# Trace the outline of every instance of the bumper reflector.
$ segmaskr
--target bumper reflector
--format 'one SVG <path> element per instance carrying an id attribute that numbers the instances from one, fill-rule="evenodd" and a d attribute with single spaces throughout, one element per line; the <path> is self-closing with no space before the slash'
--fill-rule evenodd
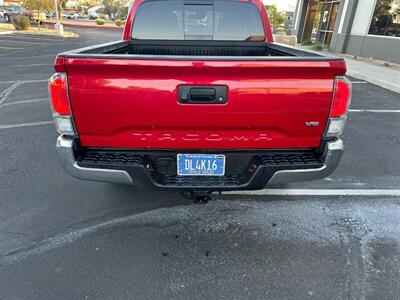
<path id="1" fill-rule="evenodd" d="M 72 136 L 76 134 L 75 133 L 73 125 L 69 116 L 55 115 L 54 116 L 54 120 L 57 131 L 61 134 L 66 135 Z"/>
<path id="2" fill-rule="evenodd" d="M 341 117 L 343 118 L 331 118 L 329 122 L 329 125 L 328 130 L 326 136 L 329 137 L 334 137 L 339 136 L 342 134 L 346 121 L 346 117 Z"/>

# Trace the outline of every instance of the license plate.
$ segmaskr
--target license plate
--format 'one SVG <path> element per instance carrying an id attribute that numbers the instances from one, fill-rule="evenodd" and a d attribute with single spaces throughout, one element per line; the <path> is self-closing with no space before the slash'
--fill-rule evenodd
<path id="1" fill-rule="evenodd" d="M 177 154 L 177 174 L 181 176 L 223 176 L 225 173 L 225 156 L 216 154 Z"/>

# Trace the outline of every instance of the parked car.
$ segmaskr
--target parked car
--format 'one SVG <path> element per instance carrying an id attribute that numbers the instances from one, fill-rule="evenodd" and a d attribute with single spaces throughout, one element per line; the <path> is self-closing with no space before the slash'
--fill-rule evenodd
<path id="1" fill-rule="evenodd" d="M 98 18 L 109 19 L 108 15 L 104 14 L 104 6 L 95 6 L 89 9 L 88 10 L 88 17 L 90 20 L 94 20 Z"/>
<path id="2" fill-rule="evenodd" d="M 77 19 L 79 18 L 79 14 L 77 13 L 73 13 L 67 12 L 62 14 L 63 19 Z"/>
<path id="3" fill-rule="evenodd" d="M 6 22 L 11 22 L 12 17 L 16 15 L 24 15 L 28 17 L 31 21 L 38 22 L 42 22 L 46 20 L 46 16 L 45 13 L 35 11 L 31 12 L 28 11 L 24 8 L 20 6 L 12 6 L 6 10 L 4 14 L 4 18 Z"/>
<path id="4" fill-rule="evenodd" d="M 200 197 L 212 191 L 254 189 L 297 181 L 316 180 L 330 175 L 338 166 L 344 147 L 341 137 L 351 96 L 351 83 L 345 78 L 346 68 L 343 58 L 327 56 L 274 43 L 266 11 L 261 0 L 198 2 L 197 1 L 135 1 L 129 14 L 122 40 L 57 54 L 55 65 L 56 72 L 48 82 L 56 127 L 60 135 L 57 141 L 57 154 L 64 169 L 74 177 L 87 180 L 132 184 L 139 188 L 177 189 L 191 192 Z"/>
<path id="5" fill-rule="evenodd" d="M 98 18 L 102 18 L 106 19 L 107 18 L 104 14 L 98 13 L 94 11 L 88 13 L 88 17 L 90 20 L 94 20 Z"/>
<path id="6" fill-rule="evenodd" d="M 91 20 L 95 20 L 97 18 L 97 14 L 94 12 L 90 13 L 88 13 L 88 18 Z"/>
<path id="7" fill-rule="evenodd" d="M 25 15 L 29 17 L 29 13 L 24 9 L 20 6 L 15 6 L 8 7 L 4 13 L 4 17 L 5 21 L 10 23 L 11 21 L 12 16 L 17 15 Z"/>

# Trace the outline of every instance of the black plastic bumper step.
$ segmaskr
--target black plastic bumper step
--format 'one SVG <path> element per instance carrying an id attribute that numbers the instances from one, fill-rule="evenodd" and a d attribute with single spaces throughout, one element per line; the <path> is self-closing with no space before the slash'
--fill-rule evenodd
<path id="1" fill-rule="evenodd" d="M 311 151 L 288 151 L 274 152 L 229 151 L 223 153 L 226 157 L 226 168 L 224 176 L 181 176 L 177 175 L 177 151 L 129 151 L 90 149 L 82 149 L 77 160 L 78 165 L 89 168 L 117 169 L 126 171 L 137 181 L 150 181 L 154 185 L 161 187 L 174 187 L 183 189 L 187 187 L 203 189 L 228 189 L 234 187 L 249 186 L 250 180 L 255 187 L 264 186 L 276 171 L 283 170 L 318 168 L 324 165 L 323 158 L 318 154 Z"/>
<path id="2" fill-rule="evenodd" d="M 293 166 L 297 167 L 301 166 L 308 167 L 319 167 L 323 165 L 323 160 L 320 156 L 312 152 L 300 152 L 298 153 L 275 153 L 259 156 L 260 163 L 267 166 L 271 166 L 275 167 L 280 166 Z"/>
<path id="3" fill-rule="evenodd" d="M 143 156 L 132 154 L 128 152 L 123 153 L 119 152 L 115 152 L 99 151 L 91 150 L 86 152 L 79 157 L 77 161 L 79 165 L 89 166 L 98 164 L 99 165 L 117 165 L 122 166 L 143 165 Z"/>

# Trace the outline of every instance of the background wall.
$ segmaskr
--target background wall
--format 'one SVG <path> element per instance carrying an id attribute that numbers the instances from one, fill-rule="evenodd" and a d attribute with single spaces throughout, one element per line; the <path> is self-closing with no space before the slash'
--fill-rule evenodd
<path id="1" fill-rule="evenodd" d="M 375 6 L 377 0 L 348 0 L 348 4 L 345 9 L 343 9 L 340 22 L 339 29 L 333 36 L 329 49 L 332 51 L 342 53 L 346 53 L 354 55 L 392 61 L 390 62 L 400 63 L 400 38 L 387 36 L 373 35 L 369 35 L 368 33 Z"/>

